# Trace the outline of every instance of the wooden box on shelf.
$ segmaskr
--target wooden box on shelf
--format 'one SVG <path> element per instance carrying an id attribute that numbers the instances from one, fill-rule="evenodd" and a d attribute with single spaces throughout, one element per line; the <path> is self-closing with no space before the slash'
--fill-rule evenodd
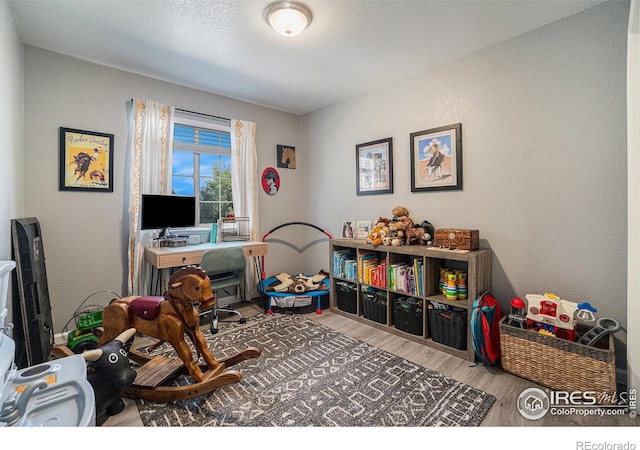
<path id="1" fill-rule="evenodd" d="M 434 246 L 442 248 L 457 250 L 468 250 L 470 251 L 479 249 L 479 230 L 459 229 L 435 229 Z"/>

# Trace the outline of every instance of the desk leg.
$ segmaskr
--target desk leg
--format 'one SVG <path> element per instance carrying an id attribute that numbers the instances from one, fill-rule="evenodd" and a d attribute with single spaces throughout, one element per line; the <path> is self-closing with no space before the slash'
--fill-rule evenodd
<path id="1" fill-rule="evenodd" d="M 162 269 L 159 269 L 154 266 L 151 266 L 151 276 L 149 290 L 149 295 L 154 296 L 162 295 L 159 293 L 161 285 L 161 275 Z"/>
<path id="2" fill-rule="evenodd" d="M 171 274 L 171 269 L 160 269 L 152 266 L 152 271 L 150 283 L 150 290 L 149 295 L 154 296 L 161 296 L 164 294 L 166 281 L 168 280 L 166 273 L 167 271 L 170 278 Z"/>
<path id="3" fill-rule="evenodd" d="M 254 268 L 258 276 L 258 286 L 265 288 L 262 284 L 264 280 L 263 281 L 262 271 L 261 260 L 259 256 L 254 256 L 253 258 L 254 264 Z M 269 296 L 264 293 L 263 290 L 259 288 L 258 291 L 260 292 L 263 304 L 263 308 L 266 313 L 271 314 Z"/>

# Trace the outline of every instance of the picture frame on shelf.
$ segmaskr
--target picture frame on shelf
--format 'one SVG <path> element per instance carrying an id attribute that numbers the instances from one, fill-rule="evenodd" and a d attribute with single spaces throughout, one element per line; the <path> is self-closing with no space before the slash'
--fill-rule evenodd
<path id="1" fill-rule="evenodd" d="M 112 134 L 59 127 L 59 150 L 60 154 L 59 165 L 59 190 L 102 192 L 113 192 L 113 155 L 114 135 Z"/>
<path id="2" fill-rule="evenodd" d="M 367 195 L 393 193 L 393 152 L 392 137 L 378 140 L 356 145 L 356 195 Z"/>
<path id="3" fill-rule="evenodd" d="M 423 192 L 447 190 L 462 190 L 462 141 L 461 122 L 451 125 L 410 133 L 411 163 L 411 192 Z"/>
<path id="4" fill-rule="evenodd" d="M 358 239 L 366 239 L 368 236 L 371 230 L 372 226 L 372 222 L 370 221 L 362 221 L 360 220 L 356 222 L 356 234 L 355 238 Z"/>
<path id="5" fill-rule="evenodd" d="M 355 234 L 354 230 L 354 226 L 355 222 L 352 220 L 344 220 L 346 221 L 342 221 L 342 226 L 341 237 L 344 239 L 354 239 Z"/>

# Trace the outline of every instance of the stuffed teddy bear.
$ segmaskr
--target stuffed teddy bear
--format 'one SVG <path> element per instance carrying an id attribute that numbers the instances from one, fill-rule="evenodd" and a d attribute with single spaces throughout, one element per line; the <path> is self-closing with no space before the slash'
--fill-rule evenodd
<path id="1" fill-rule="evenodd" d="M 404 245 L 406 241 L 406 227 L 405 223 L 399 220 L 393 219 L 389 223 L 389 231 L 390 245 L 397 246 Z"/>
<path id="2" fill-rule="evenodd" d="M 400 205 L 393 208 L 392 213 L 395 219 L 396 218 L 403 216 L 408 216 L 409 212 L 407 208 L 401 205 Z"/>

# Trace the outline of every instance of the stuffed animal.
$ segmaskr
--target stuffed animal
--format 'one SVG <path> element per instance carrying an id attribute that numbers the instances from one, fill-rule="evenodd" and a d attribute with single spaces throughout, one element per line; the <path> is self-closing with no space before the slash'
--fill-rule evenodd
<path id="1" fill-rule="evenodd" d="M 379 217 L 379 218 L 374 220 L 373 222 L 374 226 L 379 226 L 383 227 L 384 226 L 388 226 L 390 219 L 385 217 Z"/>
<path id="2" fill-rule="evenodd" d="M 425 245 L 426 243 L 424 237 L 425 233 L 423 228 L 417 224 L 407 230 L 407 234 L 406 243 L 408 245 Z"/>
<path id="3" fill-rule="evenodd" d="M 375 246 L 384 245 L 384 239 L 388 234 L 388 228 L 383 221 L 378 221 L 375 225 L 370 231 L 366 240 L 366 242 Z"/>
<path id="4" fill-rule="evenodd" d="M 390 245 L 396 246 L 400 246 L 405 244 L 406 240 L 406 225 L 403 221 L 392 219 L 389 223 L 389 231 Z"/>
<path id="5" fill-rule="evenodd" d="M 409 212 L 407 208 L 403 206 L 400 205 L 393 208 L 392 213 L 395 219 L 396 218 L 403 216 L 408 216 Z"/>
<path id="6" fill-rule="evenodd" d="M 433 245 L 433 242 L 435 234 L 435 227 L 428 221 L 424 220 L 420 223 L 420 227 L 424 230 L 423 237 L 423 239 L 426 245 Z"/>
<path id="7" fill-rule="evenodd" d="M 407 245 L 433 245 L 433 239 L 435 231 L 434 227 L 429 221 L 423 221 L 419 224 L 414 224 L 413 227 L 407 230 Z"/>

